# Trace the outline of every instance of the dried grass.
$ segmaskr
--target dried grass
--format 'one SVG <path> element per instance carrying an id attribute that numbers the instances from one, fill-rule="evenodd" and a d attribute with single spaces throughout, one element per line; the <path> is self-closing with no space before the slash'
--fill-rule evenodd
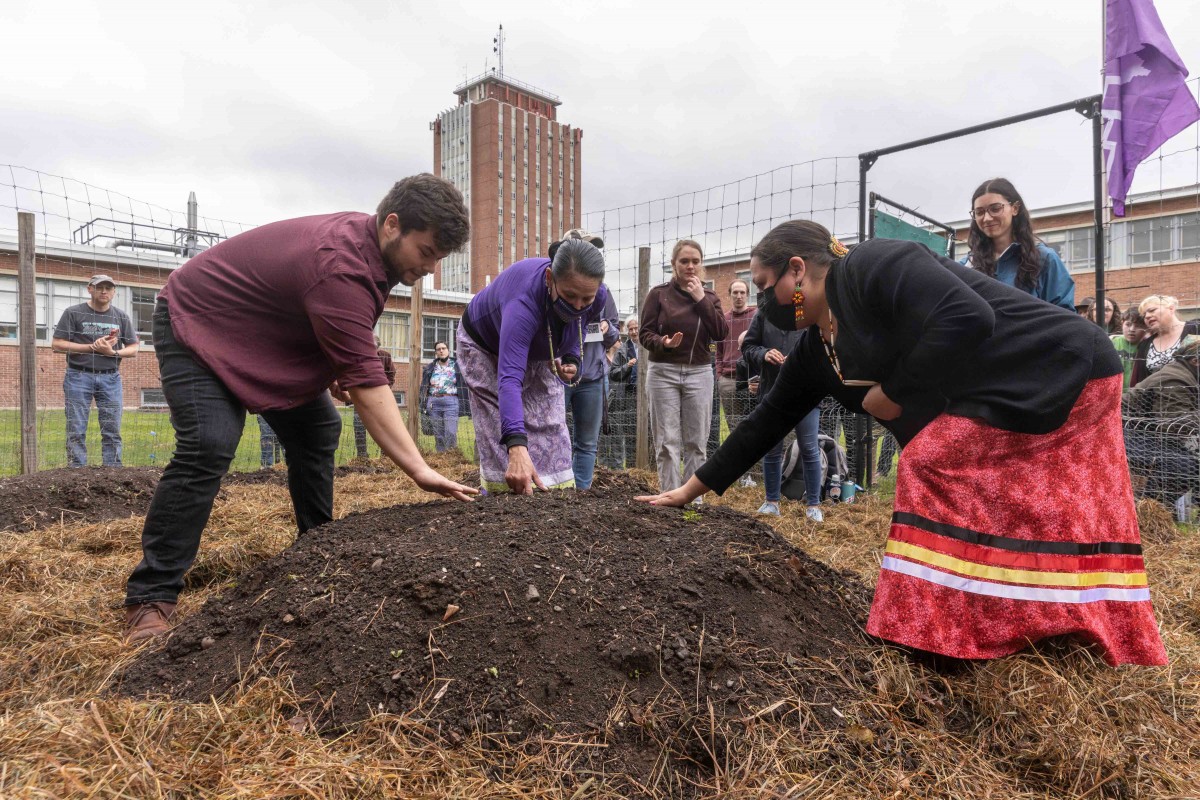
<path id="1" fill-rule="evenodd" d="M 632 782 L 607 757 L 603 735 L 573 744 L 550 740 L 516 745 L 482 737 L 449 746 L 433 737 L 415 716 L 380 716 L 333 740 L 307 732 L 290 688 L 279 679 L 250 680 L 234 699 L 219 705 L 115 699 L 102 693 L 108 678 L 136 654 L 119 641 L 121 589 L 139 555 L 140 518 L 0 537 L 0 797 L 269 798 L 429 797 L 564 798 L 709 796 L 727 798 L 969 797 L 974 798 L 1194 798 L 1200 785 L 1200 577 L 1200 540 L 1144 505 L 1140 509 L 1156 606 L 1171 662 L 1169 668 L 1107 668 L 1084 646 L 1055 645 L 947 673 L 938 673 L 894 648 L 866 642 L 846 660 L 857 668 L 802 662 L 793 667 L 838 675 L 855 701 L 837 710 L 845 724 L 826 731 L 788 684 L 778 685 L 778 701 L 737 721 L 723 721 L 700 706 L 688 719 L 657 717 L 651 707 L 638 720 L 649 746 Z M 189 614 L 253 563 L 287 546 L 294 535 L 284 486 L 248 485 L 227 487 L 219 500 L 179 612 Z M 831 507 L 824 525 L 808 523 L 799 504 L 787 503 L 774 527 L 816 557 L 874 583 L 891 508 L 887 499 L 872 497 L 853 505 Z M 401 473 L 353 474 L 338 479 L 337 514 L 428 500 Z M 761 490 L 737 488 L 718 501 L 752 514 L 761 501 Z M 471 465 L 439 457 L 436 465 L 451 475 L 466 475 Z M 617 709 L 608 726 L 635 724 Z"/>

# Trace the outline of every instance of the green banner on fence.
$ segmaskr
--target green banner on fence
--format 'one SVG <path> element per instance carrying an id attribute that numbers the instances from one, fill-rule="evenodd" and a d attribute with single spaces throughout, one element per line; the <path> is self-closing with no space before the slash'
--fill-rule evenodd
<path id="1" fill-rule="evenodd" d="M 898 218 L 882 212 L 876 209 L 874 213 L 874 235 L 879 238 L 886 238 L 906 240 L 924 244 L 937 253 L 946 255 L 949 251 L 949 243 L 946 237 L 937 233 L 913 225 Z"/>

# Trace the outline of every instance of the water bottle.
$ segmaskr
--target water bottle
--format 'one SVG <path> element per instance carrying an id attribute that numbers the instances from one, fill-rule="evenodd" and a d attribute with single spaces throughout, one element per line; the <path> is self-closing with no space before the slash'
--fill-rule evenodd
<path id="1" fill-rule="evenodd" d="M 828 494 L 830 500 L 836 502 L 840 500 L 842 489 L 841 475 L 835 473 L 831 476 Z"/>

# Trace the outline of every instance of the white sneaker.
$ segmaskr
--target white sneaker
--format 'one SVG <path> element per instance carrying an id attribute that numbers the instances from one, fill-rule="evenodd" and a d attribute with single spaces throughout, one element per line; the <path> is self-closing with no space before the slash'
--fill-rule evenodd
<path id="1" fill-rule="evenodd" d="M 757 511 L 758 514 L 763 515 L 781 516 L 779 504 L 771 501 L 765 501 Z"/>
<path id="2" fill-rule="evenodd" d="M 823 523 L 824 520 L 823 513 L 819 507 L 815 506 L 807 506 L 805 513 L 806 517 L 811 521 L 818 523 Z"/>
<path id="3" fill-rule="evenodd" d="M 755 487 L 756 484 L 752 476 L 748 474 L 742 477 L 739 484 L 741 487 L 750 488 Z"/>

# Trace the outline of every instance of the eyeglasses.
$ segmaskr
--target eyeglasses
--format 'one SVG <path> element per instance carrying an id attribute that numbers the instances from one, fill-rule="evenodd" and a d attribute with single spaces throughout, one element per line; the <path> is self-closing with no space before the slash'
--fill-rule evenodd
<path id="1" fill-rule="evenodd" d="M 975 219 L 981 219 L 987 214 L 997 216 L 1007 206 L 1013 205 L 1009 203 L 994 203 L 985 207 L 975 208 L 971 210 L 971 216 Z"/>

